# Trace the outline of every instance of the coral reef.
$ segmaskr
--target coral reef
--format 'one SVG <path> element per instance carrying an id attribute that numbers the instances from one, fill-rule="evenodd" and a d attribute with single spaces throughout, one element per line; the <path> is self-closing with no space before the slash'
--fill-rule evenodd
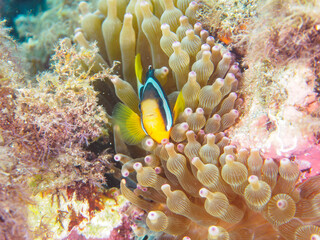
<path id="1" fill-rule="evenodd" d="M 247 26 L 251 24 L 254 20 L 257 15 L 257 9 L 259 5 L 259 1 L 255 0 L 249 0 L 251 1 L 243 0 L 227 0 L 229 1 L 221 0 L 216 1 L 210 0 L 205 0 L 201 2 L 200 8 L 197 14 L 200 22 L 203 23 L 204 27 L 209 30 L 211 34 L 226 44 L 233 44 L 237 43 L 243 34 L 247 32 Z"/>
<path id="2" fill-rule="evenodd" d="M 56 48 L 52 61 L 52 70 L 37 75 L 35 79 L 30 79 L 25 68 L 24 59 L 19 57 L 20 49 L 16 42 L 9 37 L 7 29 L 1 21 L 0 28 L 1 43 L 0 93 L 1 97 L 0 132 L 0 176 L 1 180 L 0 201 L 1 214 L 0 239 L 32 239 L 61 238 L 80 227 L 86 236 L 96 236 L 98 229 L 104 228 L 104 236 L 108 237 L 113 228 L 122 223 L 121 217 L 118 213 L 127 204 L 122 196 L 118 197 L 113 189 L 108 190 L 104 187 L 112 184 L 106 180 L 106 174 L 114 172 L 113 167 L 109 162 L 108 138 L 109 120 L 103 108 L 97 104 L 97 92 L 93 89 L 92 82 L 96 79 L 104 78 L 109 74 L 110 68 L 91 76 L 81 65 L 92 61 L 97 49 L 92 45 L 92 51 L 78 51 L 69 39 L 62 39 Z M 99 150 L 97 144 L 102 144 L 105 151 Z M 105 228 L 107 224 L 110 229 Z"/>
<path id="3" fill-rule="evenodd" d="M 232 133 L 234 143 L 242 147 L 260 147 L 266 157 L 280 158 L 284 156 L 297 159 L 303 171 L 312 167 L 316 170 L 311 173 L 317 174 L 319 163 L 319 102 L 319 96 L 317 90 L 319 75 L 319 59 L 320 55 L 319 48 L 319 31 L 320 17 L 316 14 L 320 9 L 319 1 L 288 1 L 282 2 L 269 0 L 260 4 L 258 8 L 258 17 L 247 26 L 247 33 L 242 36 L 242 40 L 234 46 L 245 54 L 244 61 L 245 68 L 243 85 L 240 91 L 244 97 L 244 113 L 239 123 Z"/>
<path id="4" fill-rule="evenodd" d="M 320 230 L 317 224 L 319 216 L 319 187 L 319 176 L 313 177 L 300 184 L 300 171 L 296 161 L 284 158 L 278 161 L 261 156 L 259 149 L 238 148 L 231 144 L 228 136 L 229 128 L 234 125 L 239 115 L 237 109 L 242 101 L 235 92 L 241 75 L 238 65 L 229 51 L 215 41 L 196 19 L 199 3 L 187 1 L 177 1 L 176 5 L 172 0 L 157 1 L 129 1 L 131 3 L 109 0 L 99 2 L 98 12 L 90 13 L 85 2 L 80 3 L 80 9 L 83 14 L 82 27 L 75 35 L 75 39 L 82 47 L 86 47 L 89 41 L 96 40 L 100 50 L 98 57 L 100 64 L 109 65 L 118 60 L 122 63 L 118 73 L 124 80 L 116 76 L 109 77 L 115 88 L 116 96 L 134 112 L 138 113 L 137 108 L 138 98 L 135 89 L 133 64 L 135 53 L 140 53 L 145 71 L 151 62 L 155 70 L 155 75 L 168 95 L 169 102 L 172 107 L 177 98 L 177 90 L 182 92 L 185 100 L 185 108 L 171 129 L 170 139 L 164 139 L 160 142 L 147 136 L 133 148 L 124 143 L 132 141 L 122 135 L 126 133 L 114 123 L 115 149 L 117 153 L 114 159 L 123 163 L 121 171 L 126 180 L 121 180 L 121 192 L 130 202 L 146 211 L 146 227 L 139 225 L 133 229 L 138 236 L 143 236 L 150 230 L 161 233 L 160 239 L 185 239 L 239 239 L 240 235 L 243 239 L 311 239 L 320 237 Z M 286 97 L 287 92 L 275 91 L 276 97 L 264 96 L 266 102 L 276 105 Z M 132 181 L 138 184 L 132 192 L 126 184 L 132 185 Z M 94 27 L 95 33 L 90 32 Z M 252 89 L 257 89 L 253 84 Z"/>
<path id="5" fill-rule="evenodd" d="M 120 190 L 113 188 L 106 190 L 100 187 L 88 184 L 77 182 L 75 186 L 71 186 L 60 190 L 53 194 L 49 193 L 35 195 L 32 199 L 38 203 L 28 206 L 28 225 L 33 233 L 33 239 L 42 239 L 45 237 L 52 239 L 78 239 L 80 236 L 84 238 L 94 238 L 115 239 L 113 231 L 119 230 L 119 235 L 125 239 L 130 239 L 132 234 L 131 231 L 120 232 L 123 226 L 126 226 L 125 221 L 128 221 L 122 213 L 127 207 L 127 200 L 117 192 Z"/>

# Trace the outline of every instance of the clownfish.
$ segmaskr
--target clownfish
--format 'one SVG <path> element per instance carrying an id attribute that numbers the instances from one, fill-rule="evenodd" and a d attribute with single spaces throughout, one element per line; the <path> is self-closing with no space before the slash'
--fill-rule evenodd
<path id="1" fill-rule="evenodd" d="M 126 105 L 119 103 L 115 106 L 112 114 L 114 123 L 119 126 L 121 136 L 127 144 L 138 144 L 147 135 L 159 143 L 164 139 L 169 139 L 171 129 L 177 117 L 184 110 L 184 100 L 181 92 L 180 92 L 175 104 L 173 111 L 170 108 L 167 96 L 158 80 L 156 78 L 154 74 L 154 69 L 150 66 L 147 72 L 145 83 L 142 85 L 142 68 L 140 55 L 138 54 L 135 59 L 135 69 L 137 80 L 140 116 Z"/>

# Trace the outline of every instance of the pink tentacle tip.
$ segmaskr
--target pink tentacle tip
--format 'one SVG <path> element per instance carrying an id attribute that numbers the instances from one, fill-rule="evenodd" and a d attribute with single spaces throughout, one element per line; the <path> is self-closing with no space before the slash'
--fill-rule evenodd
<path id="1" fill-rule="evenodd" d="M 190 76 L 188 77 L 193 77 L 194 76 L 195 77 L 196 76 L 196 72 L 194 71 L 190 71 L 188 75 Z"/>
<path id="2" fill-rule="evenodd" d="M 191 115 L 193 111 L 192 110 L 192 109 L 188 107 L 188 109 L 187 107 L 184 111 L 186 115 Z"/>
<path id="3" fill-rule="evenodd" d="M 153 170 L 155 170 L 156 174 L 160 174 L 162 171 L 161 167 L 157 167 Z"/>
<path id="4" fill-rule="evenodd" d="M 169 29 L 170 31 L 170 26 L 166 23 L 165 23 L 161 25 L 161 30 L 165 29 Z"/>
<path id="5" fill-rule="evenodd" d="M 139 162 L 135 163 L 134 162 L 133 168 L 136 170 L 140 170 L 142 168 L 142 164 Z"/>
<path id="6" fill-rule="evenodd" d="M 232 110 L 235 115 L 239 115 L 239 111 L 234 109 Z"/>
<path id="7" fill-rule="evenodd" d="M 213 36 L 208 36 L 206 40 L 206 41 L 210 42 L 208 41 L 214 41 L 215 40 Z"/>
<path id="8" fill-rule="evenodd" d="M 146 192 L 148 189 L 147 188 L 142 186 L 139 184 L 137 184 L 137 189 L 142 190 L 140 191 Z"/>
<path id="9" fill-rule="evenodd" d="M 235 78 L 235 75 L 233 73 L 229 72 L 227 75 L 229 76 L 227 77 L 234 78 Z"/>
<path id="10" fill-rule="evenodd" d="M 121 156 L 117 154 L 114 156 L 114 160 L 118 162 L 119 161 L 121 160 Z"/>
<path id="11" fill-rule="evenodd" d="M 197 108 L 196 111 L 197 114 L 204 114 L 204 110 L 201 108 Z"/>
<path id="12" fill-rule="evenodd" d="M 213 118 L 217 120 L 221 120 L 221 116 L 219 114 L 215 114 L 214 113 Z"/>
<path id="13" fill-rule="evenodd" d="M 185 152 L 184 151 L 184 146 L 185 148 L 184 144 L 180 143 L 177 145 L 177 150 L 181 153 Z"/>
<path id="14" fill-rule="evenodd" d="M 155 220 L 157 218 L 157 214 L 154 212 L 149 212 L 148 217 L 150 220 Z"/>
<path id="15" fill-rule="evenodd" d="M 201 128 L 198 132 L 198 135 L 205 135 L 205 131 L 202 129 Z"/>
<path id="16" fill-rule="evenodd" d="M 120 195 L 119 191 L 115 191 L 113 194 L 114 197 L 118 197 Z"/>
<path id="17" fill-rule="evenodd" d="M 230 52 L 226 52 L 223 56 L 224 57 L 231 57 L 231 53 Z"/>
<path id="18" fill-rule="evenodd" d="M 161 140 L 161 144 L 163 145 L 167 145 L 165 144 L 169 143 L 169 139 L 165 138 Z"/>
<path id="19" fill-rule="evenodd" d="M 210 133 L 206 135 L 206 138 L 209 138 L 207 137 L 211 138 L 215 136 L 213 133 Z"/>
<path id="20" fill-rule="evenodd" d="M 208 190 L 204 188 L 203 188 L 199 190 L 199 195 L 204 198 L 207 197 L 208 193 Z"/>
<path id="21" fill-rule="evenodd" d="M 147 163 L 147 164 L 151 163 L 152 159 L 153 158 L 149 155 L 144 158 L 145 163 Z"/>
<path id="22" fill-rule="evenodd" d="M 181 46 L 181 43 L 177 41 L 175 41 L 172 45 L 173 48 L 176 48 Z"/>
<path id="23" fill-rule="evenodd" d="M 212 47 L 211 50 L 214 51 L 219 51 L 220 49 L 218 45 L 216 45 Z"/>
<path id="24" fill-rule="evenodd" d="M 185 20 L 188 19 L 186 16 L 182 15 L 179 19 L 180 23 L 181 22 Z"/>
<path id="25" fill-rule="evenodd" d="M 199 22 L 198 22 L 194 24 L 194 28 L 202 28 L 202 24 Z"/>
<path id="26" fill-rule="evenodd" d="M 282 200 L 278 200 L 277 205 L 278 208 L 281 209 L 285 209 L 287 205 L 287 202 L 286 201 L 281 199 Z"/>
<path id="27" fill-rule="evenodd" d="M 196 164 L 195 163 L 199 158 L 198 157 L 194 157 L 191 161 L 192 164 Z"/>
<path id="28" fill-rule="evenodd" d="M 193 130 L 189 130 L 185 133 L 188 135 L 195 134 Z"/>
<path id="29" fill-rule="evenodd" d="M 239 66 L 236 64 L 234 64 L 230 67 L 234 70 L 239 70 Z"/>
<path id="30" fill-rule="evenodd" d="M 251 183 L 253 183 L 258 181 L 258 177 L 254 175 L 252 175 L 248 178 L 248 182 Z"/>
<path id="31" fill-rule="evenodd" d="M 125 170 L 122 172 L 122 176 L 124 177 L 128 177 L 129 175 L 129 171 Z"/>
<path id="32" fill-rule="evenodd" d="M 183 123 L 182 122 L 180 126 L 184 129 L 187 130 L 189 129 L 189 127 L 188 123 L 184 122 Z"/>
<path id="33" fill-rule="evenodd" d="M 152 139 L 148 139 L 147 141 L 146 139 L 146 145 L 149 147 L 153 146 L 154 142 Z"/>
<path id="34" fill-rule="evenodd" d="M 210 226 L 212 227 L 209 227 L 209 233 L 214 236 L 217 236 L 219 233 L 220 232 L 218 227 L 214 226 Z"/>

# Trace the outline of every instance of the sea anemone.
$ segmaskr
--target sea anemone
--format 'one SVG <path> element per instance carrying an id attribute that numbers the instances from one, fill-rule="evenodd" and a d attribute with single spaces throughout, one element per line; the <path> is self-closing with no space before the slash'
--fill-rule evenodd
<path id="1" fill-rule="evenodd" d="M 88 41 L 97 41 L 100 51 L 96 56 L 96 64 L 92 67 L 93 71 L 112 65 L 116 61 L 120 61 L 119 76 L 110 77 L 111 81 L 105 84 L 108 88 L 103 91 L 108 102 L 114 102 L 115 95 L 134 112 L 139 113 L 134 68 L 135 55 L 140 53 L 144 70 L 151 64 L 155 69 L 155 75 L 168 95 L 169 103 L 173 106 L 180 90 L 185 100 L 185 107 L 172 127 L 169 139 L 165 139 L 159 143 L 148 136 L 134 146 L 127 145 L 118 126 L 114 123 L 115 160 L 122 163 L 122 175 L 127 178 L 121 181 L 121 192 L 130 202 L 147 212 L 146 220 L 147 228 L 156 232 L 163 232 L 162 237 L 171 235 L 181 239 L 238 239 L 243 236 L 247 239 L 318 239 L 320 235 L 319 227 L 315 223 L 319 217 L 319 190 L 316 186 L 320 180 L 319 176 L 311 178 L 299 185 L 300 172 L 296 163 L 286 158 L 278 162 L 261 156 L 259 149 L 238 149 L 230 143 L 226 130 L 236 123 L 239 113 L 237 109 L 241 101 L 236 92 L 241 73 L 232 53 L 215 41 L 196 19 L 196 12 L 200 3 L 184 0 L 143 1 L 139 0 L 123 1 L 108 0 L 99 2 L 99 9 L 94 13 L 90 13 L 85 2 L 80 3 L 80 8 L 83 15 L 81 29 L 77 30 L 75 40 L 83 47 L 89 47 Z M 146 231 L 141 225 L 137 234 L 142 236 Z M 136 189 L 133 191 L 125 184 L 129 182 L 131 186 L 136 184 Z M 108 104 L 108 111 L 112 110 L 112 104 Z M 114 90 L 109 86 L 110 82 L 114 85 Z"/>

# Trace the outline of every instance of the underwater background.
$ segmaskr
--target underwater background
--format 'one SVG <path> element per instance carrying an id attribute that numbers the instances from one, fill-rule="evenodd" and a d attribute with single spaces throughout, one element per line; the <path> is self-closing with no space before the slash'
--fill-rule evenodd
<path id="1" fill-rule="evenodd" d="M 145 0 L 94 0 L 90 1 L 70 0 L 0 0 L 0 239 L 179 239 L 320 239 L 320 110 L 319 106 L 320 82 L 320 2 L 316 0 Z M 155 134 L 148 132 L 143 125 L 141 109 L 143 102 L 137 92 L 137 55 L 141 56 L 142 83 L 151 64 L 154 76 L 162 87 L 157 93 L 167 95 L 161 101 L 167 101 L 173 113 L 169 134 L 168 139 L 158 141 Z M 153 95 L 156 103 L 155 108 L 161 108 L 160 100 Z M 156 119 L 157 123 L 165 120 L 161 113 Z M 184 104 L 179 105 L 182 96 Z"/>

